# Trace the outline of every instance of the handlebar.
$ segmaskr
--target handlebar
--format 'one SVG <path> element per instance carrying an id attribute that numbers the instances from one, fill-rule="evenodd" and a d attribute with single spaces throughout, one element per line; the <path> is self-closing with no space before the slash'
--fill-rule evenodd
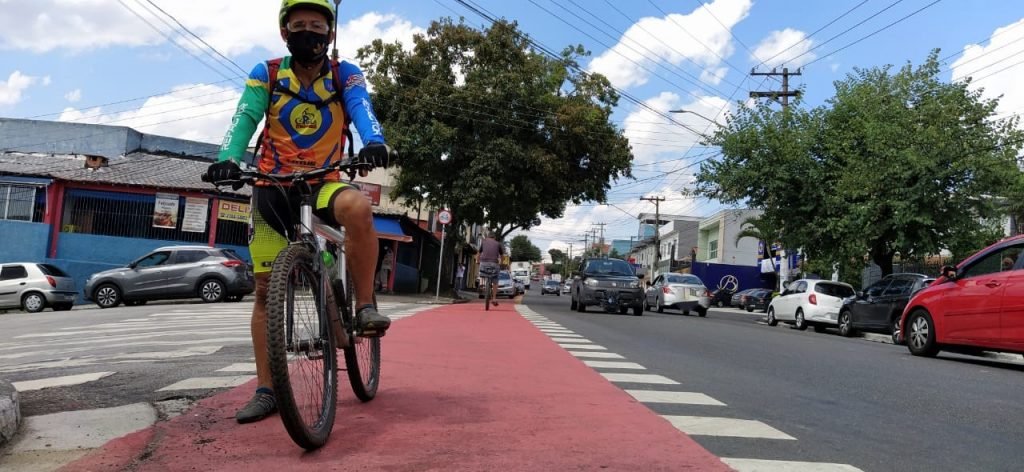
<path id="1" fill-rule="evenodd" d="M 257 171 L 240 171 L 236 177 L 232 179 L 210 182 L 208 175 L 204 173 L 200 176 L 203 182 L 211 183 L 218 187 L 231 185 L 237 188 L 245 184 L 252 184 L 259 180 L 267 180 L 277 182 L 291 182 L 311 180 L 319 178 L 336 171 L 341 171 L 347 174 L 351 181 L 355 176 L 356 172 L 362 169 L 371 170 L 372 164 L 357 162 L 355 158 L 350 157 L 339 161 L 326 167 L 300 172 L 285 174 L 268 174 Z"/>

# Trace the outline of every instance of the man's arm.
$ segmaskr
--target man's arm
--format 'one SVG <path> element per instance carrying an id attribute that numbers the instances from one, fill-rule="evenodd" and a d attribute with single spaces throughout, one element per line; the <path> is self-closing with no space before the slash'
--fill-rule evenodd
<path id="1" fill-rule="evenodd" d="M 346 112 L 355 125 L 363 144 L 376 143 L 385 144 L 382 127 L 374 112 L 366 86 L 366 80 L 360 69 L 356 65 L 343 61 L 339 65 L 339 72 Z"/>
<path id="2" fill-rule="evenodd" d="M 258 124 L 265 114 L 269 98 L 269 73 L 265 63 L 260 63 L 251 71 L 231 124 L 225 135 L 218 157 L 218 161 L 232 160 L 236 162 L 241 161 L 247 150 L 252 137 L 255 133 Z"/>

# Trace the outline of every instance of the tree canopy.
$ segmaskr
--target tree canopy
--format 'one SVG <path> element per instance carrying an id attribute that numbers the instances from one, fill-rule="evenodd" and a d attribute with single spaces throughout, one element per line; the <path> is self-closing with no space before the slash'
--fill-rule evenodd
<path id="1" fill-rule="evenodd" d="M 463 221 L 494 226 L 502 238 L 516 229 L 538 225 L 540 216 L 561 218 L 568 202 L 604 201 L 613 180 L 630 176 L 631 154 L 627 140 L 609 118 L 620 97 L 602 75 L 573 72 L 579 58 L 589 54 L 579 46 L 567 48 L 558 59 L 534 51 L 515 23 L 499 21 L 483 32 L 445 18 L 433 23 L 424 35 L 416 35 L 412 50 L 377 40 L 359 51 L 359 57 L 373 89 L 374 103 L 391 145 L 400 151 L 399 172 L 392 195 L 418 202 L 427 191 L 426 204 L 435 207 L 447 206 Z"/>
<path id="2" fill-rule="evenodd" d="M 1022 179 L 1018 157 L 1024 138 L 1017 117 L 999 119 L 995 112 L 998 101 L 983 99 L 980 92 L 969 89 L 969 82 L 948 83 L 941 80 L 936 50 L 918 68 L 908 64 L 898 69 L 888 66 L 857 70 L 835 83 L 836 95 L 820 107 L 805 110 L 799 103 L 785 110 L 775 110 L 765 104 L 753 108 L 741 107 L 725 128 L 717 132 L 709 142 L 722 148 L 723 159 L 702 164 L 696 193 L 728 203 L 742 203 L 763 210 L 762 225 L 779 231 L 778 239 L 788 248 L 802 248 L 812 256 L 836 263 L 867 257 L 889 274 L 895 254 L 913 257 L 949 250 L 959 256 L 999 236 L 998 222 L 1014 195 L 1021 195 Z"/>
<path id="3" fill-rule="evenodd" d="M 514 262 L 526 261 L 537 262 L 541 260 L 541 252 L 539 248 L 533 244 L 526 235 L 521 234 L 512 238 L 510 242 L 510 260 Z"/>

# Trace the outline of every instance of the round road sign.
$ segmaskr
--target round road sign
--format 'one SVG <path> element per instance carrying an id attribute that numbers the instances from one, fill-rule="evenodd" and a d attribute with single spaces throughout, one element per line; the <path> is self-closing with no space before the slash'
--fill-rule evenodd
<path id="1" fill-rule="evenodd" d="M 440 224 L 445 225 L 450 224 L 452 220 L 452 215 L 450 211 L 446 210 L 441 210 L 437 215 L 437 220 Z"/>

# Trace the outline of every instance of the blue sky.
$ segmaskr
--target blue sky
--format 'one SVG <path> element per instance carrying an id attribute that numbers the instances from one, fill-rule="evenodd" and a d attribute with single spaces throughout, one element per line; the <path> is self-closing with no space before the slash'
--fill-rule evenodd
<path id="1" fill-rule="evenodd" d="M 750 90 L 778 88 L 778 81 L 746 75 L 753 66 L 793 45 L 766 65 L 798 67 L 808 63 L 802 76 L 793 78 L 793 86 L 805 88 L 807 104 L 818 105 L 832 95 L 832 83 L 856 67 L 920 62 L 933 47 L 950 57 L 942 74 L 951 80 L 973 75 L 989 96 L 1004 95 L 1000 113 L 1024 112 L 1024 92 L 1014 85 L 1024 82 L 1024 54 L 1024 3 L 1011 0 L 940 1 L 928 0 L 843 0 L 839 1 L 721 0 L 703 4 L 697 0 L 634 0 L 629 2 L 597 0 L 477 0 L 477 4 L 499 16 L 517 20 L 524 31 L 553 50 L 579 42 L 595 54 L 584 66 L 609 76 L 615 85 L 661 112 L 681 107 L 721 121 Z M 276 29 L 277 0 L 0 0 L 0 49 L 5 60 L 0 68 L 0 116 L 121 124 L 154 133 L 218 143 L 231 115 L 244 72 L 220 58 L 209 57 L 185 39 L 180 27 L 153 7 L 159 6 L 246 71 L 259 61 L 286 53 Z M 722 208 L 715 202 L 687 200 L 680 192 L 692 180 L 692 163 L 715 153 L 696 144 L 697 135 L 623 99 L 614 117 L 634 145 L 637 182 L 617 181 L 608 205 L 585 205 L 570 208 L 563 219 L 546 221 L 528 234 L 543 249 L 565 246 L 593 223 L 607 222 L 606 236 L 627 238 L 637 232 L 635 214 L 654 209 L 637 199 L 642 195 L 665 195 L 664 211 L 705 217 Z M 453 0 L 343 1 L 341 51 L 348 56 L 372 38 L 407 41 L 440 16 L 463 15 L 472 26 L 485 22 Z M 676 115 L 677 120 L 701 131 L 714 125 L 694 114 Z M 840 52 L 834 51 L 922 8 L 920 12 Z M 810 38 L 805 37 L 848 11 L 850 12 Z"/>

